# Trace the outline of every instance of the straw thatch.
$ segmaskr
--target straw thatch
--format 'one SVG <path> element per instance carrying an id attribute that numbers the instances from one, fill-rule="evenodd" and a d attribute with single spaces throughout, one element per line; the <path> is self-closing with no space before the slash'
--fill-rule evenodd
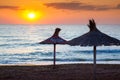
<path id="1" fill-rule="evenodd" d="M 73 39 L 68 42 L 69 44 L 73 46 L 77 45 L 84 46 L 95 46 L 93 47 L 94 51 L 93 49 L 94 55 L 93 54 L 94 57 L 94 72 L 93 70 L 94 76 L 94 80 L 96 80 L 96 46 L 100 46 L 103 45 L 107 46 L 114 45 L 120 45 L 120 40 L 116 39 L 105 34 L 101 32 L 96 28 L 96 24 L 93 19 L 91 20 L 89 20 L 89 25 L 88 26 L 90 30 L 89 32 L 79 37 Z"/>
<path id="2" fill-rule="evenodd" d="M 54 53 L 53 58 L 54 56 L 54 62 L 53 60 L 54 67 L 52 68 L 55 68 L 56 62 L 56 44 L 67 44 L 67 41 L 63 39 L 60 37 L 59 38 L 59 33 L 61 29 L 60 28 L 56 28 L 54 33 L 53 36 L 52 36 L 49 38 L 39 43 L 42 44 L 53 44 L 54 46 Z"/>
<path id="3" fill-rule="evenodd" d="M 56 28 L 55 32 L 54 32 L 53 36 L 52 36 L 49 38 L 39 43 L 42 44 L 66 44 L 67 42 L 67 41 L 63 39 L 60 37 L 59 38 L 59 33 L 61 29 L 60 28 Z"/>
<path id="4" fill-rule="evenodd" d="M 105 34 L 100 31 L 96 28 L 96 24 L 95 24 L 94 20 L 90 20 L 89 23 L 88 27 L 90 28 L 90 31 L 87 33 L 79 37 L 73 39 L 69 41 L 69 44 L 75 46 L 73 45 L 87 46 L 99 46 L 103 45 L 107 46 L 114 45 L 120 45 L 120 40 L 116 39 Z"/>

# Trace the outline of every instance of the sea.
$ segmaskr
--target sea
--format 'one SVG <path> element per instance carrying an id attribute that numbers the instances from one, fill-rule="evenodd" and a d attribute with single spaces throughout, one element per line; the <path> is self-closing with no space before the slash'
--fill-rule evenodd
<path id="1" fill-rule="evenodd" d="M 40 44 L 38 43 L 52 36 L 56 28 L 61 28 L 61 30 L 59 36 L 68 41 L 79 36 L 80 36 L 89 31 L 89 27 L 88 29 L 87 25 L 61 25 L 63 24 L 55 25 L 56 24 L 50 25 L 19 25 L 10 25 L 6 24 L 8 25 L 0 25 L 0 65 L 52 65 L 53 63 L 53 45 L 51 44 Z M 93 63 L 93 46 L 88 46 L 82 47 L 78 45 L 79 46 L 72 46 L 65 44 L 67 45 L 56 45 L 56 64 L 63 64 L 86 63 Z M 97 64 L 120 64 L 120 46 L 97 46 Z M 97 28 L 102 32 L 112 37 L 116 38 L 120 40 L 120 25 L 97 25 Z"/>

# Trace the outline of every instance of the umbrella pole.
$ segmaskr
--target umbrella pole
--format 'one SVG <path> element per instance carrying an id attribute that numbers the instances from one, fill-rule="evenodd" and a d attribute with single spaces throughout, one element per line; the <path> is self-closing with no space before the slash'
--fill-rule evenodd
<path id="1" fill-rule="evenodd" d="M 96 80 L 96 46 L 94 46 L 94 80 Z"/>
<path id="2" fill-rule="evenodd" d="M 54 63 L 53 61 L 54 67 L 55 69 L 56 61 L 55 63 L 56 59 L 56 44 L 54 44 L 54 53 L 53 58 L 54 56 Z"/>

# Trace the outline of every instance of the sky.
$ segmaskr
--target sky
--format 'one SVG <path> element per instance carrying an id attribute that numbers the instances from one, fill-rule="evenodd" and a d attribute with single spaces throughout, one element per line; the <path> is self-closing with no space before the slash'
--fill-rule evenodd
<path id="1" fill-rule="evenodd" d="M 84 24 L 88 23 L 88 20 L 92 18 L 99 24 L 120 24 L 120 0 L 0 0 L 0 24 Z M 34 12 L 36 17 L 34 19 L 30 19 L 30 17 L 28 17 L 28 13 L 32 13 L 30 12 Z"/>

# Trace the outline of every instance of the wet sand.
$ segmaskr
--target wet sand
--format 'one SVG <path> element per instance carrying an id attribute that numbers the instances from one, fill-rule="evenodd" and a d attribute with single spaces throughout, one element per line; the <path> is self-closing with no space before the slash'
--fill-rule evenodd
<path id="1" fill-rule="evenodd" d="M 0 67 L 0 80 L 93 80 L 93 65 L 91 64 L 64 64 L 60 65 L 57 65 L 55 69 L 54 70 L 52 65 L 37 66 L 35 65 L 7 65 L 8 66 L 2 65 Z M 120 80 L 120 64 L 97 64 L 97 65 L 96 76 L 97 74 L 96 80 Z"/>

